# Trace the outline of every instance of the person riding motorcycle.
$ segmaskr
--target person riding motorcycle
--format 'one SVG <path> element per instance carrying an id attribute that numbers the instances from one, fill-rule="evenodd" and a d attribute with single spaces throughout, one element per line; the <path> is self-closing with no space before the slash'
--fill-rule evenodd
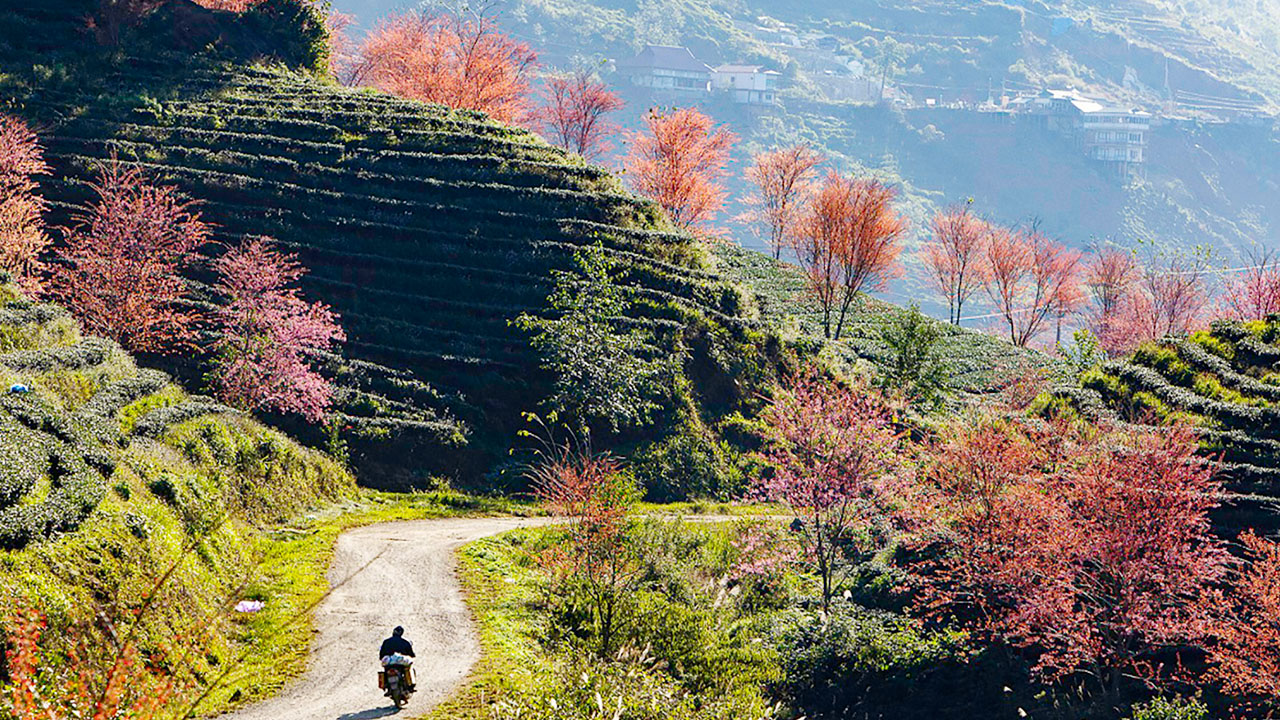
<path id="1" fill-rule="evenodd" d="M 392 635 L 382 642 L 379 652 L 379 659 L 385 668 L 396 655 L 412 658 L 416 657 L 411 642 L 403 637 L 404 627 L 396 626 L 393 631 Z M 390 697 L 391 691 L 388 687 L 386 694 Z M 410 685 L 408 689 L 413 692 L 414 686 Z"/>

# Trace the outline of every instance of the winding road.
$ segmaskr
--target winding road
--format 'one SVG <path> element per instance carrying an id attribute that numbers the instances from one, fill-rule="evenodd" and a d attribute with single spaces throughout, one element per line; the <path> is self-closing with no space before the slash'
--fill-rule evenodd
<path id="1" fill-rule="evenodd" d="M 417 652 L 418 691 L 406 712 L 411 716 L 422 714 L 442 701 L 463 682 L 480 655 L 479 641 L 456 574 L 455 550 L 471 541 L 517 528 L 549 524 L 551 519 L 499 517 L 411 521 L 380 524 L 348 531 L 338 537 L 334 560 L 328 578 L 335 589 L 315 611 L 315 635 L 307 671 L 272 698 L 218 718 L 224 720 L 366 720 L 394 715 L 396 711 L 376 687 L 377 648 L 395 625 L 403 625 Z"/>

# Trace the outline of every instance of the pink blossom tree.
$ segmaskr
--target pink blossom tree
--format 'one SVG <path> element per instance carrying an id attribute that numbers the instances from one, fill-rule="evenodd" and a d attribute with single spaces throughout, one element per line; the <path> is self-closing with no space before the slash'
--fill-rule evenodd
<path id="1" fill-rule="evenodd" d="M 140 170 L 113 160 L 104 167 L 99 181 L 93 186 L 99 200 L 80 218 L 65 246 L 58 250 L 59 260 L 54 269 L 51 290 L 91 332 L 109 337 L 135 352 L 175 353 L 192 348 L 200 315 L 187 304 L 188 287 L 181 274 L 197 257 L 197 250 L 209 241 L 210 231 L 194 203 L 182 197 L 175 187 L 152 184 Z"/>
<path id="2" fill-rule="evenodd" d="M 893 500 L 892 473 L 897 461 L 900 438 L 893 426 L 894 410 L 876 390 L 862 383 L 852 388 L 840 387 L 812 373 L 785 382 L 763 415 L 770 432 L 764 458 L 772 470 L 757 478 L 754 490 L 759 497 L 786 505 L 794 515 L 803 555 L 821 579 L 824 608 L 828 605 L 848 566 L 844 555 L 846 545 L 860 532 L 874 537 L 885 525 Z"/>
<path id="3" fill-rule="evenodd" d="M 50 242 L 44 229 L 42 215 L 47 205 L 35 192 L 37 185 L 33 177 L 48 172 L 36 135 L 21 121 L 5 116 L 0 116 L 0 271 L 8 272 L 19 286 L 28 291 L 36 292 L 40 291 L 40 275 L 43 268 L 39 257 Z"/>
<path id="4" fill-rule="evenodd" d="M 217 314 L 221 333 L 214 346 L 218 354 L 212 378 L 222 400 L 245 410 L 271 409 L 300 414 L 312 423 L 320 420 L 331 403 L 332 385 L 311 367 L 312 355 L 346 339 L 334 313 L 325 304 L 306 302 L 292 284 L 306 273 L 294 255 L 277 252 L 268 238 L 249 238 L 214 262 L 220 279 L 217 288 L 229 301 Z"/>

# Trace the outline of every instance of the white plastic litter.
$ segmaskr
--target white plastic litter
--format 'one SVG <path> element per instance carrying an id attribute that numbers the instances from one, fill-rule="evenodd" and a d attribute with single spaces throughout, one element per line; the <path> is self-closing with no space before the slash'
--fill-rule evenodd
<path id="1" fill-rule="evenodd" d="M 241 613 L 255 613 L 261 611 L 264 607 L 264 602 L 256 600 L 242 600 L 235 605 L 235 611 Z"/>

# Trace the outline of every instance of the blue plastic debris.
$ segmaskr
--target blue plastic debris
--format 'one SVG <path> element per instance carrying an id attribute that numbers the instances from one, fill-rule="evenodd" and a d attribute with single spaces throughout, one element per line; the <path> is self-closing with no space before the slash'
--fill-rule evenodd
<path id="1" fill-rule="evenodd" d="M 27 394 L 31 392 L 29 387 L 23 384 L 18 383 L 10 386 L 9 391 L 10 394 Z"/>

